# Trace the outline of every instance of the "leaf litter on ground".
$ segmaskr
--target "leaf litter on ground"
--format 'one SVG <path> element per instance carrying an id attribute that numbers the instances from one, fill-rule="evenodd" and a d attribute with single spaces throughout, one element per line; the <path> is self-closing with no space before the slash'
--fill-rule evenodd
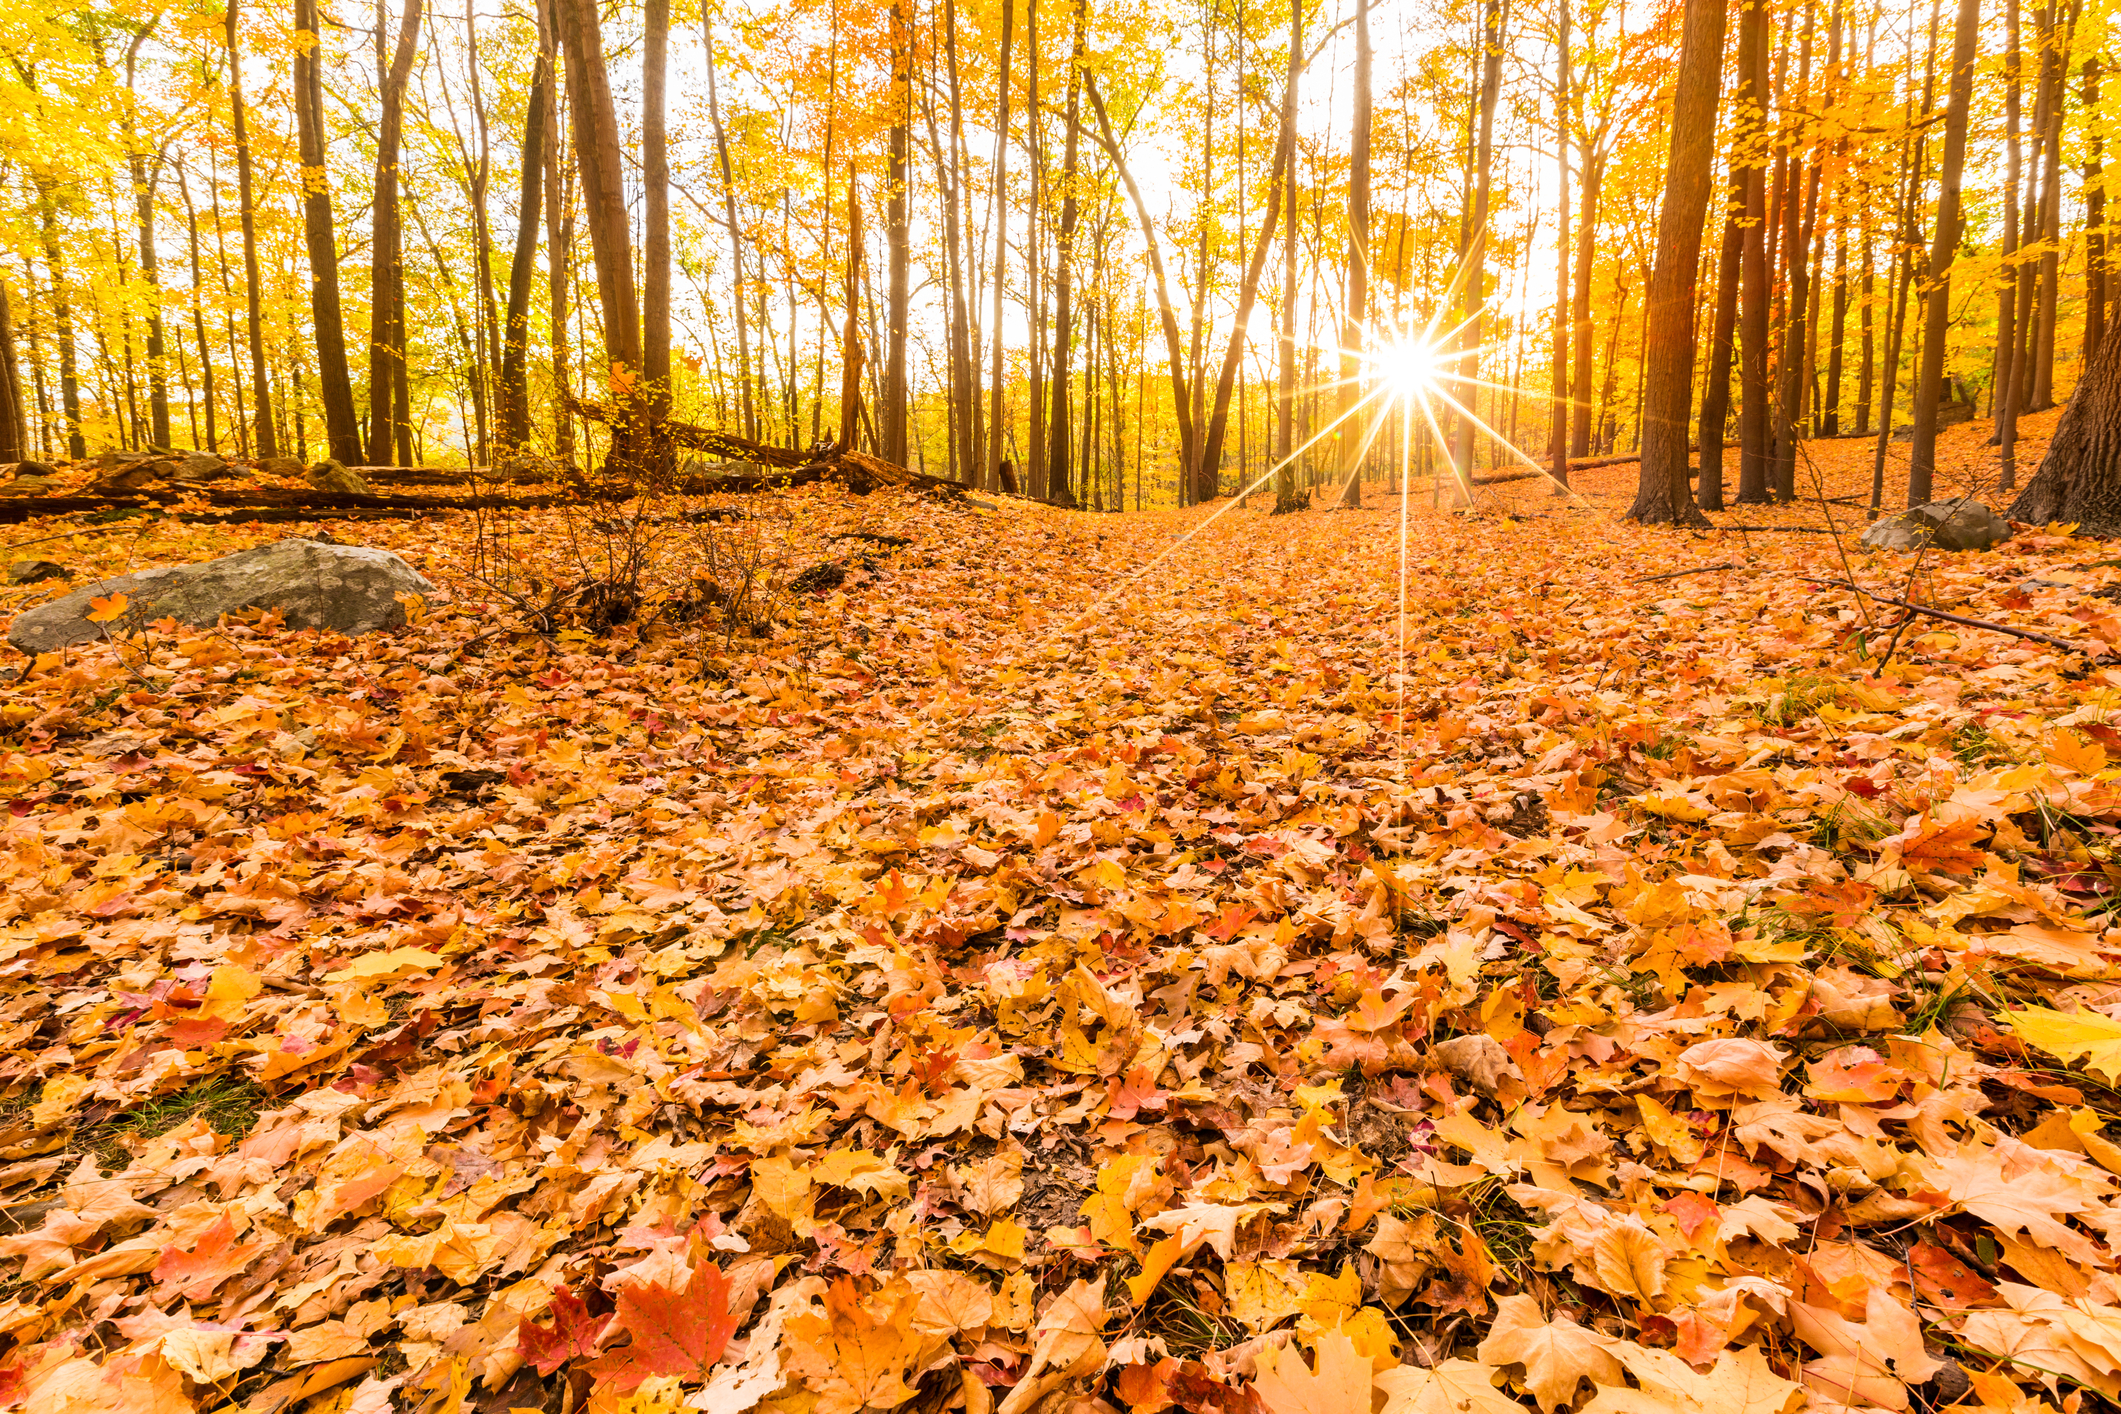
<path id="1" fill-rule="evenodd" d="M 1710 1411 L 2077 1407 L 2121 1397 L 2121 970 L 2120 670 L 2043 643 L 1927 621 L 1900 627 L 1826 578 L 2091 645 L 2121 646 L 2121 561 L 2052 527 L 1979 554 L 1876 557 L 1823 536 L 1646 530 L 1619 522 L 1631 469 L 1584 472 L 1573 501 L 1517 484 L 1468 517 L 1412 508 L 1402 646 L 1397 500 L 1349 514 L 1229 514 L 1136 576 L 1205 512 L 1099 518 L 1013 503 L 995 511 L 813 488 L 767 499 L 799 567 L 850 535 L 904 537 L 862 572 L 780 604 L 770 638 L 635 623 L 603 635 L 496 633 L 465 519 L 334 526 L 334 534 L 402 551 L 447 590 L 395 635 L 285 634 L 264 614 L 77 647 L 19 676 L 1 705 L 0 994 L 0 1397 L 35 1411 L 817 1411 Z M 67 544 L 75 579 L 246 548 L 283 530 L 166 523 Z M 1867 489 L 1868 443 L 1818 446 L 1825 495 Z M 527 515 L 514 551 L 551 581 L 563 526 Z M 1741 510 L 1748 524 L 1823 527 L 1817 504 Z M 1979 423 L 1946 439 L 1947 470 L 1979 464 Z"/>

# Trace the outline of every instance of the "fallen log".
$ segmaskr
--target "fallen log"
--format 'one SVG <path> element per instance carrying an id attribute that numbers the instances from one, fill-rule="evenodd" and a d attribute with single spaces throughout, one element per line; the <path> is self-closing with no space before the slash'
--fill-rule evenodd
<path id="1" fill-rule="evenodd" d="M 884 486 L 954 495 L 964 494 L 963 483 L 912 470 L 855 449 L 828 450 L 814 455 L 761 443 L 716 429 L 665 418 L 658 425 L 673 444 L 769 468 L 758 473 L 723 476 L 690 476 L 678 478 L 675 488 L 685 493 L 749 492 L 828 480 L 840 481 L 858 494 Z M 602 404 L 566 396 L 565 405 L 578 416 L 609 425 L 617 414 Z"/>

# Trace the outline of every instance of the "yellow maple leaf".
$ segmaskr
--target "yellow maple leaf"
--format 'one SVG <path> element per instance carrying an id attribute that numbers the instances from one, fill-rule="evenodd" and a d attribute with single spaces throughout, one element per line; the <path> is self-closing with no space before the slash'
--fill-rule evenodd
<path id="1" fill-rule="evenodd" d="M 2063 1059 L 2084 1061 L 2087 1069 L 2111 1083 L 2121 1079 L 2121 1023 L 2093 1013 L 2066 1013 L 2043 1007 L 2028 1007 L 2018 1011 L 2005 1011 L 2003 1015 L 2011 1023 L 2018 1037 L 2030 1045 Z"/>
<path id="2" fill-rule="evenodd" d="M 106 623 L 116 620 L 126 612 L 129 603 L 127 595 L 121 592 L 106 596 L 93 597 L 90 601 L 91 611 L 86 615 L 87 621 L 95 623 Z"/>

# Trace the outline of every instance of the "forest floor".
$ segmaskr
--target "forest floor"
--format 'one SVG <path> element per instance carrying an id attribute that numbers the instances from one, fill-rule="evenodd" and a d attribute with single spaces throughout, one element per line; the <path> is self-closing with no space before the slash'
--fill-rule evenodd
<path id="1" fill-rule="evenodd" d="M 1829 533 L 1649 530 L 1621 523 L 1635 469 L 1586 471 L 1572 500 L 1529 482 L 1489 488 L 1471 517 L 1371 494 L 1360 512 L 1287 516 L 1214 508 L 1114 517 L 813 488 L 729 502 L 749 519 L 658 525 L 666 583 L 838 564 L 745 605 L 770 638 L 689 623 L 519 634 L 489 572 L 534 596 L 609 547 L 585 514 L 328 524 L 335 537 L 400 550 L 442 588 L 406 629 L 356 641 L 249 622 L 162 628 L 39 663 L 0 698 L 0 1230 L 0 1404 L 59 1411 L 811 1411 L 1650 1411 L 1732 1413 L 2121 1399 L 2121 867 L 2121 561 L 2108 546 L 2032 529 L 1988 553 L 1869 554 L 1857 505 L 1739 508 L 1718 520 Z M 147 519 L 38 545 L 76 578 L 204 558 L 291 533 Z M 1826 497 L 1868 491 L 1868 441 L 1810 445 Z M 1985 422 L 1946 433 L 1940 492 L 1983 474 Z M 1917 619 L 1842 587 L 1844 583 L 2082 646 Z M 8 590 L 0 616 L 64 588 Z M 69 527 L 14 527 L 9 548 Z"/>

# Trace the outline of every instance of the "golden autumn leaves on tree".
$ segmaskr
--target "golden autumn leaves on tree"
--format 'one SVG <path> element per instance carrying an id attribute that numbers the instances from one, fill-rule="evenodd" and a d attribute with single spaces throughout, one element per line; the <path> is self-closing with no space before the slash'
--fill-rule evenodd
<path id="1" fill-rule="evenodd" d="M 944 1414 L 1751 1414 L 1930 1409 L 2064 1414 L 2121 1402 L 2121 569 L 2093 536 L 2120 524 L 2106 200 L 2111 10 L 2093 0 L 1856 6 L 1846 0 L 1105 6 L 1018 0 L 481 6 L 297 4 L 19 14 L 0 34 L 0 444 L 9 656 L 0 676 L 0 1402 L 40 1414 Z"/>

